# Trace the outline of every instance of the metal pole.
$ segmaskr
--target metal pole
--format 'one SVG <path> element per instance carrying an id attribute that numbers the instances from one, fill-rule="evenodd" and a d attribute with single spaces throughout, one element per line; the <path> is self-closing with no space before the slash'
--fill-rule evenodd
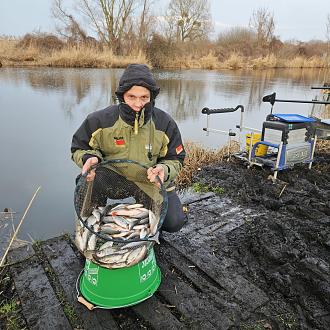
<path id="1" fill-rule="evenodd" d="M 324 101 L 312 101 L 296 100 L 287 100 L 275 99 L 275 102 L 279 102 L 296 103 L 303 103 L 318 104 L 322 104 L 326 105 L 330 104 L 330 102 Z"/>

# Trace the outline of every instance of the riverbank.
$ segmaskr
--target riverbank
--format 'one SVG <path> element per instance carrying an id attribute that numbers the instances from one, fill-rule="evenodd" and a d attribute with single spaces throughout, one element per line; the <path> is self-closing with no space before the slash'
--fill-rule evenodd
<path id="1" fill-rule="evenodd" d="M 192 186 L 211 187 L 199 193 L 189 189 L 182 194 L 182 201 L 189 207 L 189 222 L 180 232 L 173 234 L 165 233 L 160 245 L 155 247 L 157 262 L 162 270 L 162 284 L 153 297 L 134 307 L 108 311 L 96 310 L 91 312 L 77 302 L 75 296 L 75 281 L 83 265 L 83 259 L 73 245 L 69 235 L 36 244 L 28 250 L 28 254 L 15 250 L 9 259 L 10 265 L 2 275 L 0 292 L 4 299 L 0 309 L 0 326 L 5 328 L 7 320 L 3 312 L 12 309 L 17 321 L 17 329 L 32 328 L 37 324 L 47 326 L 52 322 L 57 328 L 64 324 L 68 328 L 87 328 L 92 323 L 101 329 L 106 327 L 131 329 L 200 328 L 215 329 L 330 329 L 330 315 L 328 307 L 330 303 L 330 156 L 329 140 L 318 145 L 315 162 L 310 171 L 305 164 L 279 173 L 279 180 L 274 184 L 268 179 L 269 169 L 252 168 L 248 170 L 242 162 L 233 159 L 229 162 L 225 159 L 208 166 L 203 166 L 192 178 Z M 35 276 L 28 276 L 30 270 Z"/>
<path id="2" fill-rule="evenodd" d="M 226 69 L 230 70 L 243 69 L 255 70 L 260 69 L 287 68 L 330 68 L 330 58 L 325 56 L 308 56 L 295 55 L 288 57 L 280 57 L 273 54 L 259 57 L 248 57 L 240 55 L 238 52 L 232 52 L 223 56 L 215 55 L 215 51 L 210 51 L 199 54 L 187 53 L 180 51 L 180 54 L 166 57 L 162 56 L 162 61 L 160 58 L 156 61 L 145 52 L 140 50 L 135 55 L 123 56 L 115 55 L 111 50 L 85 45 L 67 45 L 59 48 L 51 44 L 47 45 L 34 43 L 23 43 L 19 40 L 4 39 L 0 39 L 0 67 L 58 67 L 91 68 L 124 68 L 130 63 L 145 63 L 151 66 L 163 69 L 198 69 L 221 70 Z"/>

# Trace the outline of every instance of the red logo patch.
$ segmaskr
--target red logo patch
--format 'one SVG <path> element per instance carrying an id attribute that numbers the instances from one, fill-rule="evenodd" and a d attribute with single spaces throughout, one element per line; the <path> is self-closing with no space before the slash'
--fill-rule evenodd
<path id="1" fill-rule="evenodd" d="M 123 139 L 115 139 L 115 145 L 120 146 L 125 146 L 125 140 Z"/>
<path id="2" fill-rule="evenodd" d="M 182 144 L 180 145 L 176 148 L 176 153 L 178 154 L 182 152 L 183 151 L 183 147 Z"/>

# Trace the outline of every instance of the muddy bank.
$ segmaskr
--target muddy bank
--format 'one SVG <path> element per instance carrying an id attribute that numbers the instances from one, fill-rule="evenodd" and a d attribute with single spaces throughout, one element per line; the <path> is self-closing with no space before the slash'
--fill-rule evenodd
<path id="1" fill-rule="evenodd" d="M 296 167 L 292 170 L 279 173 L 279 181 L 274 184 L 267 177 L 272 173 L 267 169 L 255 168 L 247 169 L 241 161 L 233 160 L 204 168 L 194 177 L 194 181 L 222 192 L 221 198 L 229 198 L 238 204 L 254 210 L 259 216 L 251 219 L 237 228 L 215 239 L 212 244 L 217 257 L 226 256 L 236 261 L 231 271 L 240 274 L 266 292 L 270 303 L 256 310 L 246 322 L 240 323 L 239 328 L 256 328 L 257 324 L 262 329 L 330 329 L 330 158 L 328 154 L 319 154 L 317 163 L 309 171 L 305 165 Z"/>

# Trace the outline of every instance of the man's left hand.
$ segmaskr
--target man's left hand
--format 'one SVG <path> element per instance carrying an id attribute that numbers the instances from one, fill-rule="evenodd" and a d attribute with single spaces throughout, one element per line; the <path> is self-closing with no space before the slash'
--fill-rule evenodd
<path id="1" fill-rule="evenodd" d="M 159 187 L 160 185 L 158 181 L 157 179 L 156 181 L 156 176 L 158 176 L 163 184 L 164 181 L 165 171 L 163 166 L 161 165 L 156 165 L 152 167 L 150 167 L 147 171 L 147 176 L 150 181 L 150 182 L 155 183 Z"/>

